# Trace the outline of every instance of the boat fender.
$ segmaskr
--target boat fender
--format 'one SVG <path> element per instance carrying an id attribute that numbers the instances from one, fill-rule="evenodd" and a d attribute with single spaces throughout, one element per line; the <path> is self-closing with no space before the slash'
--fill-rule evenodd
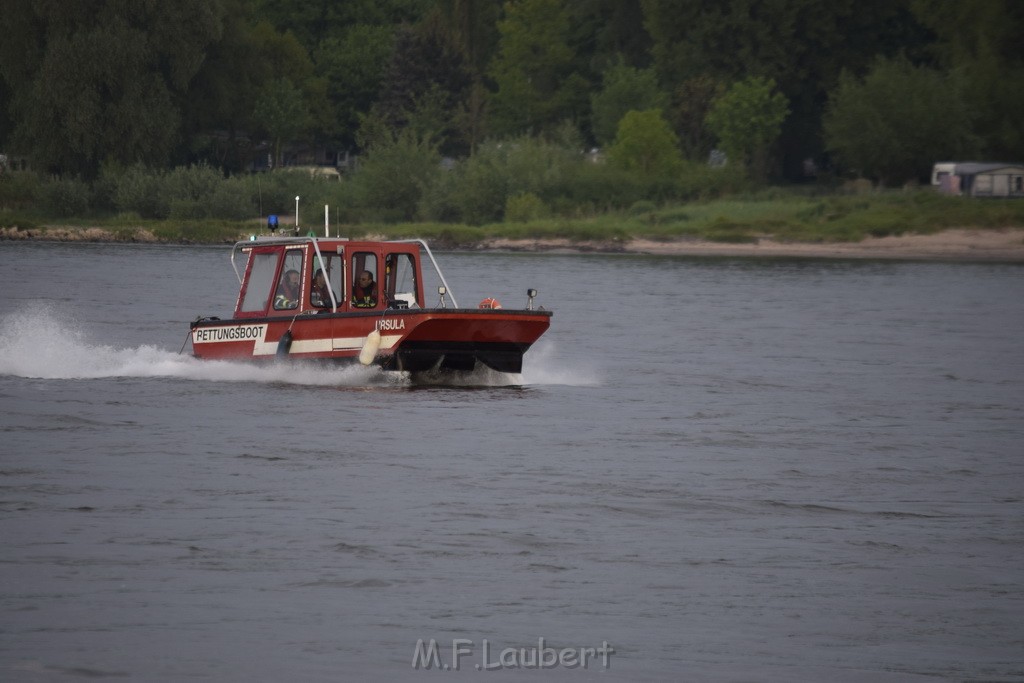
<path id="1" fill-rule="evenodd" d="M 368 334 L 360 352 L 358 358 L 360 363 L 365 366 L 370 365 L 375 359 L 381 343 L 381 336 L 379 331 L 375 329 Z"/>
<path id="2" fill-rule="evenodd" d="M 481 301 L 478 307 L 481 309 L 501 309 L 502 307 L 498 300 L 493 298 L 488 297 Z"/>
<path id="3" fill-rule="evenodd" d="M 281 357 L 286 357 L 289 353 L 293 338 L 291 331 L 287 330 L 280 338 L 278 344 L 276 352 L 276 356 Z"/>

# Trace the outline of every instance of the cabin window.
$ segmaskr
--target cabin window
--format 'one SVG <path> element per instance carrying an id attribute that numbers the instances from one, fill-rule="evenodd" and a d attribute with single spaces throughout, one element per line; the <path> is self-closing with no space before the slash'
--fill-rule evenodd
<path id="1" fill-rule="evenodd" d="M 412 308 L 421 306 L 417 296 L 418 289 L 416 279 L 416 271 L 415 262 L 411 254 L 404 253 L 388 254 L 385 259 L 384 287 L 389 307 L 396 308 Z"/>
<path id="2" fill-rule="evenodd" d="M 373 308 L 377 306 L 378 298 L 377 256 L 369 252 L 356 252 L 352 258 L 351 274 L 353 279 L 351 301 L 352 305 L 357 308 Z"/>
<path id="3" fill-rule="evenodd" d="M 312 273 L 310 288 L 310 305 L 317 308 L 331 309 L 332 305 L 331 295 L 333 294 L 333 300 L 340 306 L 343 302 L 344 291 L 343 284 L 345 280 L 343 260 L 339 254 L 322 254 L 322 258 L 314 253 Z"/>
<path id="4" fill-rule="evenodd" d="M 269 296 L 273 288 L 274 279 L 278 260 L 278 254 L 273 252 L 267 253 L 252 253 L 250 257 L 251 265 L 246 290 L 240 308 L 240 312 L 264 312 L 267 308 Z"/>
<path id="5" fill-rule="evenodd" d="M 297 309 L 300 301 L 302 288 L 302 251 L 298 249 L 291 249 L 286 252 L 274 299 L 273 308 L 277 310 L 288 310 Z"/>

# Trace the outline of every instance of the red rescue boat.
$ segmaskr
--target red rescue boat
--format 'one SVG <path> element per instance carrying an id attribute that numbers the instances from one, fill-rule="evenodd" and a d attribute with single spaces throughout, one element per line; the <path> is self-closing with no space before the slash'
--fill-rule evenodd
<path id="1" fill-rule="evenodd" d="M 311 237 L 258 237 L 235 244 L 230 259 L 241 286 L 232 318 L 200 318 L 190 324 L 194 356 L 204 359 L 259 360 L 286 358 L 355 361 L 389 370 L 417 373 L 435 370 L 474 370 L 479 364 L 504 373 L 521 373 L 523 353 L 548 329 L 552 312 L 534 307 L 536 290 L 527 290 L 527 308 L 518 310 L 503 309 L 494 299 L 484 299 L 478 308 L 460 308 L 427 244 L 421 240 L 383 241 L 358 241 Z M 429 307 L 424 293 L 423 254 L 428 258 L 440 282 L 437 301 Z M 239 253 L 245 256 L 244 266 L 239 269 Z"/>

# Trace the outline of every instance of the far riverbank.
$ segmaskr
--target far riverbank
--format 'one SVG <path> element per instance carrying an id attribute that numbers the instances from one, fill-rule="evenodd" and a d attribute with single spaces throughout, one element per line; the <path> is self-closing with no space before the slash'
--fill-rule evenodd
<path id="1" fill-rule="evenodd" d="M 1024 228 L 998 229 L 951 229 L 932 234 L 915 234 L 867 238 L 858 242 L 784 242 L 765 238 L 752 243 L 730 243 L 681 239 L 666 241 L 634 239 L 618 244 L 582 243 L 565 240 L 487 240 L 480 248 L 531 251 L 607 251 L 661 255 L 692 256 L 778 257 L 951 260 L 991 261 L 1024 263 Z"/>
<path id="2" fill-rule="evenodd" d="M 473 242 L 452 244 L 435 237 L 429 241 L 436 246 L 472 250 L 555 252 L 624 253 L 687 256 L 782 257 L 864 259 L 962 260 L 1024 263 L 1024 228 L 989 229 L 957 228 L 929 234 L 909 234 L 881 237 L 869 237 L 857 242 L 815 242 L 781 241 L 765 238 L 751 242 L 733 243 L 684 238 L 660 240 L 634 238 L 622 240 L 571 240 L 563 238 L 528 239 L 486 238 Z M 195 239 L 162 239 L 146 228 L 112 230 L 98 227 L 45 227 L 29 229 L 0 228 L 0 240 L 161 243 L 195 243 Z M 246 235 L 239 234 L 237 239 L 245 239 Z"/>

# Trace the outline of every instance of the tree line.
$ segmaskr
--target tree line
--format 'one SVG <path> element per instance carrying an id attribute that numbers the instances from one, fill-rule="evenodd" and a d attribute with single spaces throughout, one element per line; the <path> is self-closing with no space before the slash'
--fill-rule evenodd
<path id="1" fill-rule="evenodd" d="M 890 186 L 924 177 L 934 160 L 963 158 L 1024 159 L 1024 53 L 1018 47 L 1024 31 L 1024 3 L 1012 0 L 573 0 L 177 0 L 173 3 L 82 0 L 71 3 L 6 0 L 0 23 L 0 151 L 28 158 L 36 170 L 89 183 L 139 165 L 152 170 L 199 164 L 230 175 L 249 170 L 260 142 L 268 142 L 273 163 L 280 163 L 283 149 L 297 144 L 361 154 L 371 170 L 389 162 L 408 170 L 420 210 L 425 200 L 417 159 L 450 158 L 464 176 L 525 144 L 576 150 L 600 149 L 600 157 L 654 198 L 682 195 L 665 187 L 664 177 L 692 176 L 713 150 L 749 180 L 800 179 L 811 173 L 865 177 Z M 519 178 L 519 185 L 541 199 L 549 187 Z"/>

